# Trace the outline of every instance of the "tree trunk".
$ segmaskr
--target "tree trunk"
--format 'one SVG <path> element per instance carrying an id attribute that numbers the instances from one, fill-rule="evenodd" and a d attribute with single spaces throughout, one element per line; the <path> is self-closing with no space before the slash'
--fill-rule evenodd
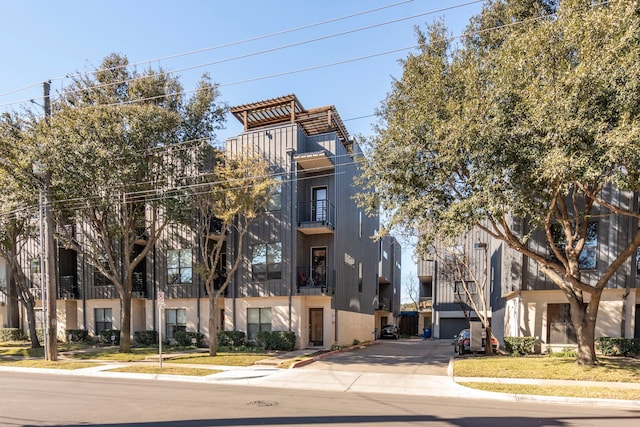
<path id="1" fill-rule="evenodd" d="M 119 351 L 122 353 L 131 353 L 131 292 L 125 291 L 121 297 L 121 319 L 120 338 L 120 342 Z"/>
<path id="2" fill-rule="evenodd" d="M 217 352 L 217 347 L 218 343 L 217 336 L 217 326 L 219 323 L 219 316 L 217 306 L 218 292 L 210 292 L 209 295 L 209 356 L 216 356 Z"/>
<path id="3" fill-rule="evenodd" d="M 485 355 L 489 356 L 493 356 L 494 354 L 492 344 L 492 339 L 491 341 L 492 336 L 491 327 L 489 326 L 485 326 L 485 333 L 486 337 L 485 346 Z"/>
<path id="4" fill-rule="evenodd" d="M 597 362 L 595 347 L 595 330 L 597 315 L 601 292 L 597 292 L 591 296 L 589 303 L 585 303 L 575 296 L 570 298 L 571 314 L 571 320 L 575 329 L 577 344 L 577 352 L 576 363 L 580 365 L 589 366 L 594 366 Z"/>
<path id="5" fill-rule="evenodd" d="M 31 341 L 31 348 L 42 348 L 38 338 L 37 333 L 36 323 L 35 308 L 35 304 L 26 304 L 26 311 L 28 323 L 29 332 L 29 336 Z"/>

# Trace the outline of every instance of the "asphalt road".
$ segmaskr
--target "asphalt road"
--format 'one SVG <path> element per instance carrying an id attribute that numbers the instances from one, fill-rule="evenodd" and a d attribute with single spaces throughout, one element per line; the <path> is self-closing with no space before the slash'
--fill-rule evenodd
<path id="1" fill-rule="evenodd" d="M 312 390 L 236 386 L 223 384 L 193 383 L 39 374 L 23 372 L 2 372 L 0 378 L 0 425 L 9 427 L 24 426 L 80 426 L 119 427 L 126 426 L 149 427 L 260 426 L 365 426 L 504 427 L 587 427 L 609 425 L 615 422 L 616 427 L 637 426 L 640 412 L 628 410 L 515 402 L 506 405 L 502 402 L 417 396 L 331 392 Z"/>

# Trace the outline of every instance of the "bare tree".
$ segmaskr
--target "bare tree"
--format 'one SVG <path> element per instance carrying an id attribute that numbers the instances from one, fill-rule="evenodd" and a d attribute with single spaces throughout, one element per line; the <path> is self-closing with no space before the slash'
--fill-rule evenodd
<path id="1" fill-rule="evenodd" d="M 217 351 L 217 329 L 220 323 L 220 311 L 217 304 L 231 282 L 244 257 L 244 241 L 251 225 L 267 208 L 271 197 L 280 182 L 271 176 L 268 163 L 257 155 L 246 153 L 226 157 L 221 153 L 217 154 L 211 173 L 203 175 L 206 181 L 200 185 L 194 200 L 200 240 L 199 244 L 200 254 L 197 270 L 204 279 L 205 287 L 209 300 L 209 355 L 214 356 Z M 229 246 L 233 246 L 233 254 L 228 251 Z M 228 245 L 230 239 L 233 239 L 233 245 Z"/>
<path id="2" fill-rule="evenodd" d="M 475 313 L 482 324 L 486 334 L 485 352 L 489 355 L 493 355 L 493 348 L 491 342 L 490 306 L 488 300 L 489 296 L 489 274 L 488 251 L 486 243 L 474 244 L 474 250 L 481 251 L 482 256 L 471 258 L 465 251 L 462 245 L 451 245 L 443 249 L 444 254 L 437 255 L 445 267 L 443 274 L 444 278 L 454 289 L 454 293 L 467 321 L 471 322 L 471 314 Z"/>

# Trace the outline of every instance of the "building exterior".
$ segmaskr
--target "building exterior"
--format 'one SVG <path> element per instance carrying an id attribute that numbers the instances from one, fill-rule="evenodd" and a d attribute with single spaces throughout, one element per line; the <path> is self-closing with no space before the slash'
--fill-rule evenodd
<path id="1" fill-rule="evenodd" d="M 252 341 L 261 330 L 295 331 L 298 347 L 329 347 L 374 339 L 376 332 L 383 324 L 394 323 L 400 307 L 401 247 L 391 236 L 376 242 L 373 238 L 379 227 L 379 217 L 369 217 L 357 206 L 354 196 L 361 190 L 353 180 L 359 173 L 360 148 L 351 139 L 334 106 L 305 110 L 294 95 L 234 107 L 230 113 L 244 124 L 244 132 L 225 142 L 228 154 L 249 150 L 262 155 L 271 165 L 272 173 L 282 182 L 267 212 L 254 223 L 243 245 L 242 262 L 219 305 L 222 316 L 218 330 L 243 330 Z M 173 224 L 166 227 L 161 237 L 135 272 L 132 298 L 131 331 L 161 330 L 162 336 L 171 339 L 176 331 L 194 331 L 209 336 L 209 302 L 204 285 L 195 268 L 199 241 L 197 228 L 184 224 Z M 120 329 L 120 304 L 115 287 L 77 252 L 58 247 L 57 252 L 58 299 L 57 303 L 58 335 L 63 339 L 67 329 L 85 329 L 96 337 L 102 330 Z M 23 263 L 36 296 L 40 300 L 39 244 L 35 241 L 29 243 Z M 9 321 L 6 300 L 0 301 L 1 326 L 27 329 L 24 314 Z M 238 246 L 233 235 L 225 242 L 228 259 L 235 255 Z M 7 269 L 0 263 L 5 285 L 11 281 Z M 72 232 L 85 232 L 79 223 Z M 160 292 L 165 307 L 159 311 Z M 39 304 L 39 319 L 43 318 Z"/>
<path id="2" fill-rule="evenodd" d="M 575 334 L 570 319 L 570 310 L 568 302 L 562 291 L 547 278 L 535 261 L 511 249 L 505 243 L 477 230 L 458 240 L 457 250 L 470 259 L 480 277 L 482 265 L 487 265 L 488 285 L 485 296 L 490 308 L 492 331 L 501 341 L 505 336 L 531 336 L 536 338 L 536 351 L 541 352 L 553 352 L 575 344 Z M 432 323 L 435 337 L 448 338 L 469 324 L 465 312 L 475 321 L 477 316 L 464 308 L 456 294 L 456 281 L 443 257 L 435 257 L 418 263 L 418 275 L 421 283 L 420 298 L 420 314 L 422 322 L 426 325 Z M 626 261 L 611 279 L 602 293 L 596 327 L 596 336 L 640 338 L 640 279 L 639 256 Z M 629 243 L 637 229 L 637 222 L 621 215 L 606 215 L 602 208 L 596 208 L 589 226 L 589 237 L 581 256 L 580 264 L 583 279 L 593 284 L 610 264 L 619 251 Z M 637 211 L 637 195 L 608 188 L 619 206 L 635 206 Z M 545 238 L 538 232 L 534 232 L 529 241 L 530 248 L 538 253 L 547 254 L 551 253 Z M 513 230 L 522 235 L 528 234 L 527 221 L 514 220 Z M 440 248 L 446 258 L 447 248 Z"/>
<path id="3" fill-rule="evenodd" d="M 379 247 L 372 237 L 379 227 L 378 218 L 369 218 L 357 205 L 354 197 L 360 190 L 353 181 L 358 174 L 360 148 L 350 138 L 342 120 L 333 106 L 305 110 L 294 95 L 233 107 L 230 112 L 245 126 L 242 134 L 227 141 L 227 151 L 231 153 L 249 149 L 263 155 L 282 178 L 281 200 L 254 228 L 244 246 L 246 262 L 238 269 L 229 297 L 225 299 L 225 329 L 248 331 L 248 339 L 264 328 L 296 331 L 300 347 L 342 345 L 373 339 L 375 333 L 377 312 L 381 310 L 379 286 Z M 393 295 L 387 286 L 388 277 L 382 277 L 382 297 L 393 302 Z M 391 314 L 394 310 L 390 303 L 382 309 Z"/>

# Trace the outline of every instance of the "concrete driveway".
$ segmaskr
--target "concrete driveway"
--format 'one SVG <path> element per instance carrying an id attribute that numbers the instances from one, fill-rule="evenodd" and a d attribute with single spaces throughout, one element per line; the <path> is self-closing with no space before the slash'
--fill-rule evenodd
<path id="1" fill-rule="evenodd" d="M 446 375 L 450 357 L 454 355 L 453 351 L 452 340 L 399 339 L 401 340 L 379 340 L 374 344 L 358 349 L 333 354 L 316 361 L 302 368 L 320 370 L 362 372 L 395 373 L 399 374 Z"/>

